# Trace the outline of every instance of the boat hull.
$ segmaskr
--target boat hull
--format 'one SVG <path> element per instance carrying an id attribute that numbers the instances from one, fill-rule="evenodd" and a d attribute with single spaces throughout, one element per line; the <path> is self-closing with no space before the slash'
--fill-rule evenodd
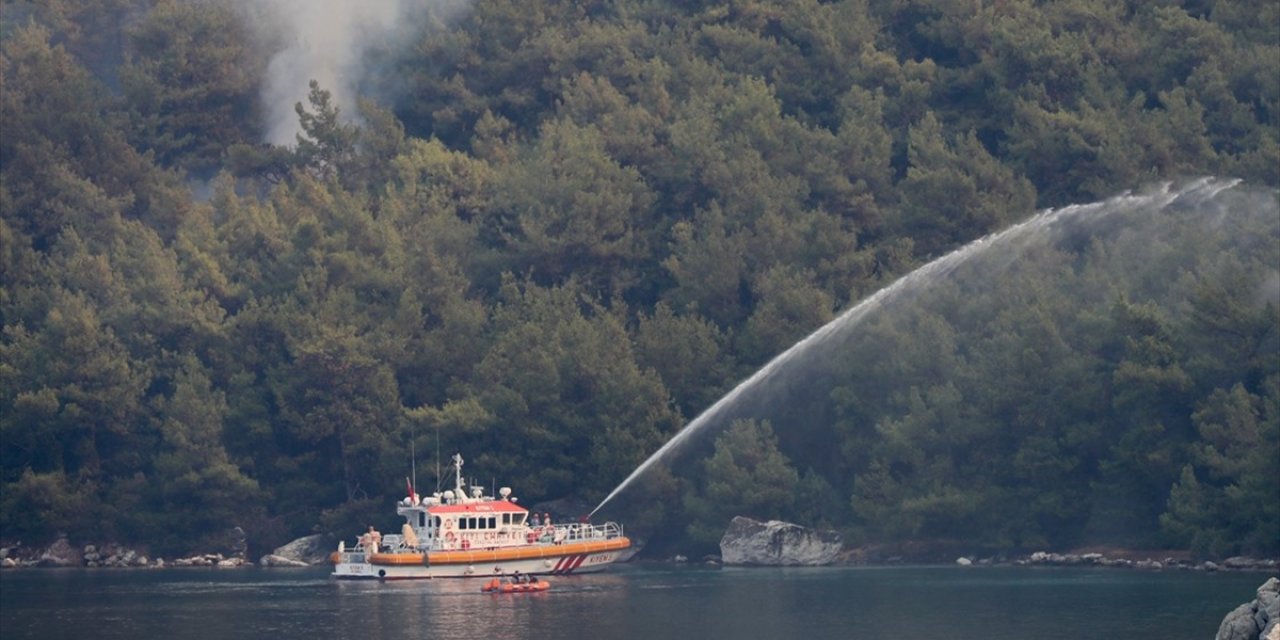
<path id="1" fill-rule="evenodd" d="M 488 578 L 519 573 L 527 575 L 560 575 L 597 572 L 627 557 L 631 542 L 623 536 L 611 540 L 461 551 L 438 551 L 423 553 L 373 553 L 347 552 L 334 554 L 334 577 L 339 579 L 390 580 L 479 577 Z"/>

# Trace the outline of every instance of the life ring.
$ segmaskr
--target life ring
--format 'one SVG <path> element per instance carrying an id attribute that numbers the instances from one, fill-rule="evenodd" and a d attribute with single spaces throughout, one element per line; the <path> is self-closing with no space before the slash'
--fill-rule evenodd
<path id="1" fill-rule="evenodd" d="M 445 519 L 443 523 L 445 529 L 451 529 L 453 526 L 453 521 L 449 519 Z"/>
<path id="2" fill-rule="evenodd" d="M 449 542 L 453 542 L 455 539 L 455 535 L 453 532 L 449 532 L 445 534 L 445 540 Z"/>

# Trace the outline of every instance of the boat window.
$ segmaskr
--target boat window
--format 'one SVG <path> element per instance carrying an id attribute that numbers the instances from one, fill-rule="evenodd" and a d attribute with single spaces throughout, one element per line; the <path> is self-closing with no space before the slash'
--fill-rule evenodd
<path id="1" fill-rule="evenodd" d="M 468 519 L 470 528 L 474 529 L 479 528 L 477 524 L 477 519 L 473 517 L 469 518 Z"/>
<path id="2" fill-rule="evenodd" d="M 496 517 L 492 516 L 488 518 L 488 528 L 495 529 L 497 528 Z"/>
<path id="3" fill-rule="evenodd" d="M 458 518 L 458 529 L 468 529 L 468 518 Z"/>
<path id="4" fill-rule="evenodd" d="M 502 523 L 505 525 L 509 525 L 511 522 L 511 514 L 505 512 L 502 516 Z"/>
<path id="5" fill-rule="evenodd" d="M 419 528 L 424 528 L 426 525 L 426 512 L 421 512 L 417 515 L 419 516 L 418 520 L 419 520 L 418 524 Z"/>

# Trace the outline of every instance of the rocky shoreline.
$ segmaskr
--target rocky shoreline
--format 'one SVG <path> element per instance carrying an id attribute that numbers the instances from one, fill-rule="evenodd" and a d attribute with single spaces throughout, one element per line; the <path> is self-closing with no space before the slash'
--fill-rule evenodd
<path id="1" fill-rule="evenodd" d="M 113 543 L 85 545 L 82 549 L 74 547 L 64 538 L 41 550 L 22 546 L 20 542 L 14 546 L 0 547 L 0 569 L 33 568 L 139 568 L 160 569 L 174 567 L 201 567 L 234 568 L 254 566 L 241 556 L 227 556 L 221 553 L 204 553 L 168 560 L 161 557 L 150 558 L 145 552 Z"/>
<path id="2" fill-rule="evenodd" d="M 1192 560 L 1189 553 L 1170 550 L 1143 551 L 1105 547 L 1084 548 L 1066 553 L 1035 551 L 1030 553 L 985 555 L 962 551 L 964 545 L 954 542 L 908 542 L 892 545 L 875 545 L 847 548 L 838 532 L 812 528 L 776 520 L 764 522 L 737 515 L 720 540 L 720 555 L 703 557 L 704 564 L 764 566 L 861 566 L 926 565 L 1085 567 L 1095 567 L 1146 570 L 1231 571 L 1278 572 L 1280 560 L 1237 556 L 1219 560 Z M 688 562 L 687 555 L 672 557 L 673 562 Z"/>
<path id="3" fill-rule="evenodd" d="M 1194 560 L 1179 552 L 1138 552 L 1120 549 L 1066 553 L 1038 551 L 1023 555 L 955 553 L 954 549 L 875 546 L 843 549 L 838 535 L 780 522 L 759 523 L 743 518 L 727 531 L 720 555 L 703 556 L 702 564 L 716 564 L 838 566 L 953 565 L 978 567 L 997 566 L 1089 567 L 1146 570 L 1261 572 L 1280 573 L 1280 560 L 1238 556 L 1217 560 Z M 63 567 L 104 568 L 141 568 L 204 567 L 211 568 L 272 567 L 302 567 L 326 564 L 337 543 L 333 536 L 318 534 L 300 538 L 280 547 L 252 562 L 241 537 L 226 549 L 193 554 L 171 560 L 151 556 L 144 550 L 113 543 L 73 545 L 65 536 L 45 547 L 31 547 L 19 542 L 0 545 L 0 569 Z M 688 557 L 679 554 L 667 562 L 688 563 Z"/>
<path id="4" fill-rule="evenodd" d="M 1025 555 L 981 557 L 975 556 L 959 556 L 952 563 L 930 558 L 915 558 L 900 556 L 868 560 L 863 550 L 853 549 L 845 551 L 829 562 L 813 563 L 809 566 L 943 566 L 951 564 L 978 567 L 1036 566 L 1045 567 L 1091 567 L 1157 571 L 1168 570 L 1214 572 L 1280 572 L 1280 561 L 1273 559 L 1261 559 L 1243 556 L 1238 556 L 1216 561 L 1196 561 L 1168 556 L 1137 559 L 1107 556 L 1101 553 L 1063 554 L 1040 551 Z M 703 563 L 712 565 L 727 564 L 765 565 L 770 563 L 756 561 L 740 562 L 735 555 L 727 557 L 709 555 L 702 558 Z M 675 563 L 689 563 L 688 555 L 675 555 L 667 561 Z M 803 562 L 789 562 L 780 564 L 808 564 Z"/>
<path id="5" fill-rule="evenodd" d="M 1215 636 L 1215 640 L 1280 640 L 1280 580 L 1273 576 L 1256 590 L 1257 597 L 1252 601 L 1241 605 L 1225 616 Z"/>
<path id="6" fill-rule="evenodd" d="M 29 547 L 20 542 L 0 546 L 0 569 L 37 568 L 140 568 L 158 569 L 178 567 L 200 567 L 226 569 L 260 566 L 265 567 L 303 567 L 327 563 L 329 552 L 336 543 L 331 536 L 320 534 L 304 537 L 277 548 L 255 563 L 247 558 L 247 549 L 242 534 L 231 536 L 233 542 L 228 549 L 199 553 L 170 560 L 159 557 L 149 557 L 146 551 L 114 543 L 74 545 L 64 536 L 46 547 Z"/>
<path id="7" fill-rule="evenodd" d="M 1189 559 L 1170 556 L 1135 559 L 1128 557 L 1109 557 L 1101 553 L 1065 554 L 1038 551 L 1028 555 L 1014 558 L 1010 561 L 1001 562 L 991 558 L 972 559 L 965 556 L 958 557 L 955 563 L 961 566 L 1002 564 L 1016 566 L 1044 566 L 1055 567 L 1088 566 L 1146 570 L 1183 570 L 1213 572 L 1218 571 L 1264 571 L 1275 572 L 1280 566 L 1280 561 L 1273 559 L 1261 559 L 1244 556 L 1229 557 L 1219 562 L 1207 561 L 1196 562 Z"/>

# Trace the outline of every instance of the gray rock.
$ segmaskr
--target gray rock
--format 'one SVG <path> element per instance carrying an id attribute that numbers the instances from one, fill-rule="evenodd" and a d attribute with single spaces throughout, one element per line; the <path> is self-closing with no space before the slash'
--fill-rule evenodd
<path id="1" fill-rule="evenodd" d="M 1257 597 L 1258 611 L 1255 615 L 1255 619 L 1261 628 L 1260 637 L 1269 639 L 1275 636 L 1280 637 L 1280 580 L 1273 576 L 1257 590 Z"/>
<path id="2" fill-rule="evenodd" d="M 262 557 L 258 564 L 263 567 L 306 567 L 310 565 L 306 562 L 274 554 L 269 554 Z"/>
<path id="3" fill-rule="evenodd" d="M 1233 556 L 1222 561 L 1222 565 L 1228 569 L 1245 570 L 1258 568 L 1261 565 L 1259 560 L 1251 557 L 1241 556 Z"/>
<path id="4" fill-rule="evenodd" d="M 974 563 L 968 558 L 963 556 L 956 559 L 955 564 L 962 566 L 970 566 Z"/>
<path id="5" fill-rule="evenodd" d="M 1273 576 L 1260 586 L 1256 592 L 1257 598 L 1251 602 L 1240 605 L 1225 616 L 1216 635 L 1214 640 L 1258 640 L 1262 638 L 1269 640 L 1273 636 L 1280 636 L 1280 581 Z"/>
<path id="6" fill-rule="evenodd" d="M 82 554 L 74 550 L 66 538 L 60 538 L 40 555 L 37 564 L 43 567 L 67 567 L 80 565 L 83 561 Z"/>
<path id="7" fill-rule="evenodd" d="M 336 549 L 337 541 L 332 536 L 325 534 L 316 534 L 296 539 L 283 546 L 276 548 L 270 555 L 304 563 L 308 565 L 314 565 L 327 563 L 332 552 Z"/>
<path id="8" fill-rule="evenodd" d="M 749 518 L 738 516 L 733 519 L 720 542 L 721 557 L 726 565 L 769 565 L 773 566 L 796 565 L 814 566 L 832 564 L 843 548 L 843 540 L 836 531 L 820 531 L 781 521 L 760 522 Z"/>
<path id="9" fill-rule="evenodd" d="M 1259 640 L 1261 630 L 1254 619 L 1254 603 L 1249 603 L 1241 605 L 1227 615 L 1222 622 L 1214 640 Z"/>

